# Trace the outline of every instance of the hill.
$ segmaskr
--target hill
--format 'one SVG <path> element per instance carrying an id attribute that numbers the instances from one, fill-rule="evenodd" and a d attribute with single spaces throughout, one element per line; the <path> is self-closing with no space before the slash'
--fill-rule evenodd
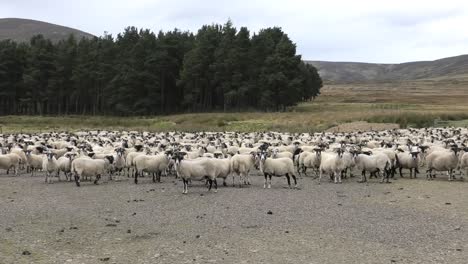
<path id="1" fill-rule="evenodd" d="M 347 62 L 310 61 L 306 61 L 312 64 L 318 69 L 321 76 L 324 80 L 337 83 L 354 82 L 379 82 L 396 81 L 426 79 L 454 79 L 468 76 L 468 55 L 459 55 L 461 56 L 450 57 L 432 61 L 426 61 L 410 62 L 398 64 L 379 64 L 369 63 Z"/>
<path id="2" fill-rule="evenodd" d="M 0 20 L 0 40 L 11 39 L 15 41 L 22 42 L 29 41 L 31 37 L 35 35 L 42 34 L 46 38 L 48 38 L 55 42 L 65 38 L 71 34 L 73 34 L 79 39 L 83 37 L 89 38 L 94 36 L 93 35 L 76 29 L 40 21 L 32 20 L 28 19 L 10 18 L 4 18 Z"/>

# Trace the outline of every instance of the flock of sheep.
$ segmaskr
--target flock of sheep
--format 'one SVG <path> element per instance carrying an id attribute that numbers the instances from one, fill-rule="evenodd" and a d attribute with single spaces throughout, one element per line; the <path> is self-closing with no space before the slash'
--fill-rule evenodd
<path id="1" fill-rule="evenodd" d="M 184 195 L 188 192 L 188 187 L 193 181 L 203 180 L 210 190 L 214 186 L 217 191 L 217 179 L 223 179 L 224 186 L 231 174 L 233 186 L 237 176 L 239 186 L 250 183 L 250 173 L 257 169 L 264 177 L 264 188 L 270 188 L 272 176 L 286 177 L 288 185 L 292 188 L 291 179 L 297 188 L 297 176 L 309 176 L 311 170 L 320 183 L 324 175 L 335 183 L 342 183 L 342 178 L 351 177 L 356 170 L 361 176 L 360 182 L 366 182 L 368 177 L 380 177 L 382 182 L 387 182 L 397 174 L 403 177 L 403 170 L 409 170 L 409 178 L 415 177 L 424 166 L 427 180 L 435 178 L 435 172 L 446 172 L 449 180 L 454 180 L 457 170 L 461 178 L 468 173 L 468 148 L 465 144 L 468 139 L 468 128 L 426 128 L 424 129 L 405 129 L 374 132 L 334 133 L 303 133 L 299 134 L 268 132 L 244 133 L 227 132 L 223 133 L 209 132 L 187 133 L 179 132 L 157 133 L 130 131 L 93 131 L 69 133 L 53 133 L 0 135 L 0 169 L 16 175 L 20 173 L 30 173 L 32 177 L 38 171 L 44 171 L 46 183 L 50 183 L 63 173 L 68 181 L 74 180 L 78 187 L 82 180 L 93 180 L 96 185 L 102 176 L 115 177 L 134 177 L 134 184 L 138 183 L 139 177 L 152 176 L 153 182 L 160 181 L 162 175 L 167 177 L 171 175 L 182 179 Z"/>

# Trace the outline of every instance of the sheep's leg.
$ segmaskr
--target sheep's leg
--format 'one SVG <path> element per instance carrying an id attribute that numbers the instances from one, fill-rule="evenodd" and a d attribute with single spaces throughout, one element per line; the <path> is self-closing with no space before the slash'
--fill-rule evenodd
<path id="1" fill-rule="evenodd" d="M 291 174 L 292 179 L 293 177 L 294 183 L 294 188 L 297 188 L 297 180 L 295 175 L 293 174 Z"/>
<path id="2" fill-rule="evenodd" d="M 429 180 L 431 179 L 431 169 L 428 169 L 426 172 L 426 179 Z"/>
<path id="3" fill-rule="evenodd" d="M 226 187 L 227 187 L 226 178 L 224 178 L 223 181 L 223 186 Z"/>
<path id="4" fill-rule="evenodd" d="M 216 177 L 213 181 L 215 189 L 214 192 L 217 193 L 217 181 Z"/>
<path id="5" fill-rule="evenodd" d="M 399 170 L 400 177 L 403 178 L 402 169 L 402 167 L 400 167 Z"/>
<path id="6" fill-rule="evenodd" d="M 268 174 L 266 173 L 264 173 L 264 187 L 263 188 L 265 189 L 267 185 L 267 180 Z"/>
<path id="7" fill-rule="evenodd" d="M 341 185 L 342 181 L 342 176 L 341 172 L 337 173 L 336 172 L 335 178 L 335 182 L 337 180 L 336 184 L 337 183 L 340 183 Z"/>
<path id="8" fill-rule="evenodd" d="M 97 185 L 99 180 L 101 179 L 101 175 L 99 173 L 96 177 L 96 180 L 95 178 L 94 184 L 96 184 Z"/>
<path id="9" fill-rule="evenodd" d="M 209 184 L 208 191 L 211 191 L 213 183 L 213 180 L 212 179 L 208 179 Z"/>
<path id="10" fill-rule="evenodd" d="M 188 190 L 187 185 L 187 180 L 184 178 L 182 178 L 183 184 L 183 194 L 186 194 L 187 192 L 187 188 Z"/>
<path id="11" fill-rule="evenodd" d="M 155 175 L 156 177 L 155 172 L 152 173 L 152 179 L 154 184 L 156 181 Z"/>
<path id="12" fill-rule="evenodd" d="M 452 176 L 453 170 L 451 169 L 449 170 L 448 171 L 448 180 L 451 181 L 453 180 Z"/>
<path id="13" fill-rule="evenodd" d="M 321 182 L 321 180 L 323 173 L 323 172 L 324 171 L 320 170 L 319 179 L 318 180 L 318 184 L 322 183 Z"/>
<path id="14" fill-rule="evenodd" d="M 361 181 L 360 179 L 359 183 L 363 183 L 367 181 L 365 173 L 365 170 L 363 170 L 361 176 Z"/>
<path id="15" fill-rule="evenodd" d="M 74 175 L 76 185 L 78 186 L 76 187 L 80 187 L 80 176 L 76 173 L 75 172 L 75 177 Z"/>
<path id="16" fill-rule="evenodd" d="M 236 173 L 233 173 L 232 176 L 232 186 L 235 187 L 235 179 Z"/>
<path id="17" fill-rule="evenodd" d="M 159 171 L 157 174 L 157 182 L 160 183 L 161 181 L 161 173 L 163 172 Z"/>
<path id="18" fill-rule="evenodd" d="M 138 182 L 138 170 L 135 170 L 134 179 L 134 183 L 137 184 Z"/>
<path id="19" fill-rule="evenodd" d="M 291 188 L 291 185 L 290 178 L 289 174 L 285 174 L 288 184 L 289 188 Z"/>
<path id="20" fill-rule="evenodd" d="M 272 180 L 272 176 L 270 173 L 269 178 L 269 183 L 267 188 L 270 189 L 271 188 Z"/>

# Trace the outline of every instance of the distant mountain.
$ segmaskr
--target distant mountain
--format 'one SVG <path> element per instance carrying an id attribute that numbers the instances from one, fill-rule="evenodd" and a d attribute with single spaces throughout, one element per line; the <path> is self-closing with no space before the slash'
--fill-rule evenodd
<path id="1" fill-rule="evenodd" d="M 397 64 L 379 64 L 369 63 L 347 62 L 310 61 L 306 61 L 313 65 L 318 69 L 321 76 L 325 81 L 338 83 L 351 82 L 364 82 L 397 81 L 406 80 L 429 79 L 449 79 L 463 77 L 468 77 L 468 54 L 431 61 L 422 61 Z"/>
<path id="2" fill-rule="evenodd" d="M 74 34 L 77 39 L 81 39 L 83 37 L 89 38 L 93 37 L 93 35 L 76 29 L 40 21 L 32 20 L 28 19 L 10 18 L 4 18 L 0 20 L 0 40 L 11 39 L 15 41 L 22 42 L 29 41 L 31 37 L 35 35 L 42 34 L 45 38 L 49 38 L 54 42 L 56 42 L 67 37 L 71 34 Z"/>

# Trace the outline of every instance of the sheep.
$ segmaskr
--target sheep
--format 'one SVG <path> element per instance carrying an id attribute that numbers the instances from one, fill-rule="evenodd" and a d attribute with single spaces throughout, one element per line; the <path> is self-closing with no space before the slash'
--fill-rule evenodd
<path id="1" fill-rule="evenodd" d="M 427 167 L 426 176 L 429 181 L 435 177 L 432 174 L 433 171 L 447 171 L 449 181 L 453 181 L 453 170 L 457 169 L 458 163 L 458 151 L 460 150 L 455 146 L 450 148 L 450 150 L 433 151 L 433 152 L 426 156 Z"/>
<path id="2" fill-rule="evenodd" d="M 344 164 L 342 158 L 343 154 L 343 150 L 339 148 L 340 149 L 336 149 L 334 153 L 326 152 L 321 153 L 321 161 L 319 169 L 320 174 L 319 177 L 318 183 L 320 184 L 323 173 L 329 173 L 329 174 L 334 176 L 334 182 L 337 183 L 341 183 L 341 172 L 344 168 Z"/>
<path id="3" fill-rule="evenodd" d="M 232 165 L 231 158 L 215 158 L 217 159 L 213 159 L 213 161 L 217 169 L 216 173 L 216 177 L 218 178 L 222 178 L 223 180 L 223 186 L 227 186 L 226 180 L 229 175 L 230 175 L 232 170 L 231 165 Z M 222 156 L 217 156 L 220 157 Z"/>
<path id="4" fill-rule="evenodd" d="M 71 166 L 71 170 L 74 175 L 76 185 L 80 188 L 80 181 L 81 177 L 86 176 L 93 177 L 94 175 L 95 179 L 94 184 L 98 184 L 98 182 L 102 175 L 106 173 L 108 168 L 113 162 L 113 156 L 107 156 L 104 160 L 100 159 L 78 158 L 72 161 Z"/>
<path id="5" fill-rule="evenodd" d="M 256 156 L 255 152 L 251 152 L 250 154 L 238 154 L 234 155 L 231 159 L 231 166 L 233 174 L 232 178 L 233 180 L 233 187 L 234 185 L 234 181 L 235 175 L 239 175 L 239 187 L 242 187 L 242 183 L 250 185 L 249 173 L 252 168 L 255 164 L 256 160 Z"/>
<path id="6" fill-rule="evenodd" d="M 130 175 L 130 170 L 134 168 L 134 164 L 133 161 L 136 156 L 148 154 L 150 153 L 149 149 L 146 149 L 146 152 L 141 151 L 129 150 L 131 151 L 127 153 L 126 158 L 126 162 L 127 174 L 128 178 Z M 141 150 L 140 148 L 137 149 Z"/>
<path id="7" fill-rule="evenodd" d="M 381 182 L 383 183 L 386 178 L 386 183 L 390 183 L 389 179 L 391 172 L 391 161 L 388 156 L 383 153 L 378 153 L 372 154 L 372 152 L 365 154 L 360 154 L 356 152 L 355 155 L 355 161 L 357 169 L 362 172 L 361 180 L 359 182 L 364 183 L 362 182 L 367 182 L 366 175 L 365 176 L 366 171 L 371 173 L 382 173 L 382 178 Z"/>
<path id="8" fill-rule="evenodd" d="M 18 155 L 14 153 L 9 153 L 11 154 L 0 155 L 0 169 L 3 169 L 8 171 L 12 168 L 14 169 L 14 173 L 16 177 L 18 174 L 19 165 L 21 160 L 21 159 Z"/>
<path id="9" fill-rule="evenodd" d="M 33 154 L 31 150 L 26 150 L 25 152 L 29 169 L 31 170 L 31 177 L 34 176 L 34 172 L 37 170 L 42 170 L 43 160 L 43 155 L 41 155 Z"/>
<path id="10" fill-rule="evenodd" d="M 275 148 L 273 151 L 273 153 L 272 158 L 276 159 L 277 158 L 288 158 L 293 159 L 293 153 L 292 153 L 288 151 L 282 151 L 280 152 L 278 148 Z"/>
<path id="11" fill-rule="evenodd" d="M 407 152 L 401 152 L 396 154 L 396 167 L 400 169 L 399 170 L 400 177 L 403 177 L 402 173 L 402 169 L 409 169 L 410 171 L 410 178 L 412 178 L 413 176 L 413 169 L 414 171 L 414 178 L 416 178 L 417 173 L 419 172 L 418 169 L 420 162 L 419 153 L 420 155 L 419 151 L 413 151 L 409 153 Z"/>
<path id="12" fill-rule="evenodd" d="M 57 174 L 60 180 L 60 172 L 64 172 L 65 176 L 67 180 L 71 180 L 71 164 L 73 160 L 76 156 L 78 154 L 70 152 L 65 154 L 57 160 L 58 164 L 58 170 Z"/>
<path id="13" fill-rule="evenodd" d="M 114 165 L 114 172 L 118 172 L 119 177 L 120 177 L 122 172 L 126 165 L 125 154 L 125 149 L 123 148 L 118 148 L 115 150 L 116 154 L 114 157 L 115 160 Z"/>
<path id="14" fill-rule="evenodd" d="M 465 152 L 461 155 L 459 163 L 459 168 L 462 172 L 464 169 L 464 174 L 465 176 L 468 175 L 468 148 L 465 148 L 464 151 Z"/>
<path id="15" fill-rule="evenodd" d="M 284 175 L 287 179 L 288 185 L 291 188 L 290 176 L 294 181 L 294 188 L 297 188 L 297 180 L 294 174 L 294 165 L 292 159 L 288 158 L 278 158 L 274 159 L 268 157 L 266 151 L 261 151 L 258 157 L 259 161 L 259 165 L 261 173 L 264 174 L 264 188 L 271 188 L 271 182 L 272 176 L 277 176 L 279 177 Z M 269 182 L 267 181 L 269 177 Z"/>
<path id="16" fill-rule="evenodd" d="M 320 166 L 321 160 L 321 149 L 317 149 L 313 152 L 305 151 L 300 154 L 298 160 L 298 171 L 302 171 L 307 177 L 307 170 L 308 168 L 312 168 L 316 175 L 317 177 L 318 175 L 318 170 Z"/>
<path id="17" fill-rule="evenodd" d="M 186 154 L 187 153 L 181 152 L 174 154 L 175 165 L 177 174 L 183 181 L 183 194 L 188 194 L 188 182 L 194 179 L 200 180 L 207 179 L 209 183 L 208 191 L 210 191 L 214 182 L 215 192 L 217 192 L 217 184 L 216 177 L 217 169 L 214 164 L 213 159 L 203 158 L 192 160 L 183 159 Z"/>
<path id="18" fill-rule="evenodd" d="M 45 182 L 48 183 L 52 183 L 51 174 L 51 173 L 55 172 L 58 176 L 58 173 L 59 165 L 55 156 L 57 155 L 51 152 L 49 152 L 44 156 L 43 157 L 43 163 L 42 167 L 45 172 Z M 58 177 L 58 178 L 60 182 L 60 177 Z"/>
<path id="19" fill-rule="evenodd" d="M 142 175 L 143 172 L 152 173 L 153 177 L 153 182 L 156 182 L 156 173 L 157 175 L 157 181 L 160 182 L 161 173 L 167 169 L 171 158 L 171 152 L 167 152 L 163 154 L 153 155 L 140 155 L 134 158 L 135 172 L 134 177 L 134 181 L 136 185 L 138 182 L 138 174 Z"/>
<path id="20" fill-rule="evenodd" d="M 206 147 L 201 147 L 196 151 L 186 152 L 186 158 L 191 159 L 195 159 L 199 157 L 202 157 L 207 151 Z"/>
<path id="21" fill-rule="evenodd" d="M 27 165 L 27 159 L 24 151 L 22 147 L 21 146 L 19 147 L 15 147 L 11 148 L 10 153 L 12 153 L 16 154 L 21 158 L 20 165 L 20 169 L 24 169 L 24 165 L 28 166 Z"/>

